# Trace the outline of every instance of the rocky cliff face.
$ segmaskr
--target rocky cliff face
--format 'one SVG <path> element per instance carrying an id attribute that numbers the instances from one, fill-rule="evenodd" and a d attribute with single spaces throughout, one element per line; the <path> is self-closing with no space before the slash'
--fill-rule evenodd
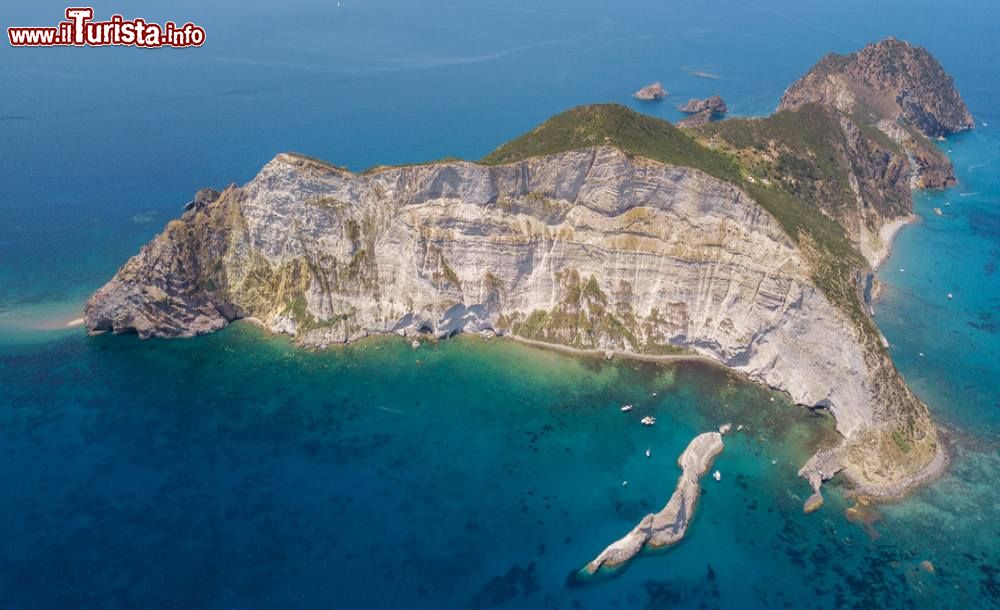
<path id="1" fill-rule="evenodd" d="M 914 186 L 932 188 L 948 187 L 956 181 L 949 160 L 922 136 L 934 138 L 974 128 L 974 121 L 951 78 L 936 59 L 924 48 L 889 37 L 849 55 L 828 54 L 802 78 L 787 89 L 779 105 L 779 110 L 797 108 L 810 102 L 835 108 L 855 122 L 874 125 L 907 150 L 916 169 Z"/>

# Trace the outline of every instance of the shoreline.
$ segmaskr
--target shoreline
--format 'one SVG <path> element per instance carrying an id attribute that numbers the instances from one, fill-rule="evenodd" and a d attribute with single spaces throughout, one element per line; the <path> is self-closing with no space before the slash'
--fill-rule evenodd
<path id="1" fill-rule="evenodd" d="M 910 225 L 918 223 L 922 220 L 920 216 L 912 212 L 906 216 L 885 223 L 879 230 L 879 237 L 883 244 L 883 248 L 876 253 L 876 260 L 872 267 L 873 273 L 877 272 L 889 259 L 892 255 L 894 242 L 902 229 Z"/>
<path id="2" fill-rule="evenodd" d="M 695 353 L 687 354 L 645 354 L 610 350 L 584 349 L 527 338 L 511 334 L 496 334 L 487 338 L 478 333 L 463 333 L 456 335 L 471 338 L 477 338 L 484 342 L 497 339 L 573 357 L 595 358 L 609 362 L 616 357 L 642 362 L 661 364 L 684 362 L 697 362 L 717 367 L 749 383 L 786 396 L 795 406 L 808 409 L 812 407 L 791 401 L 787 392 L 750 378 L 746 373 L 732 368 L 711 357 Z M 919 471 L 885 487 L 875 487 L 854 478 L 846 470 L 839 473 L 855 487 L 848 492 L 855 496 L 863 496 L 879 503 L 900 501 L 924 485 L 931 483 L 945 473 L 951 461 L 944 446 L 946 440 L 940 440 L 934 459 Z M 336 346 L 345 347 L 358 344 L 370 339 L 382 338 L 397 339 L 405 342 L 416 340 L 438 342 L 449 340 L 453 337 L 438 337 L 431 334 L 401 334 L 393 332 L 370 332 L 356 339 L 322 346 L 296 343 L 294 336 L 289 336 L 272 330 L 260 319 L 252 317 L 234 319 L 230 324 L 245 322 L 273 336 L 283 335 L 289 338 L 296 347 L 319 351 L 325 351 Z M 843 450 L 850 441 L 842 435 L 840 442 L 829 449 Z M 911 222 L 899 223 L 894 233 Z M 941 429 L 935 424 L 939 437 L 943 436 Z M 808 486 L 808 479 L 800 476 Z"/>
<path id="3" fill-rule="evenodd" d="M 695 353 L 689 354 L 643 354 L 611 350 L 587 349 L 578 348 L 531 339 L 511 334 L 498 334 L 496 338 L 509 340 L 521 344 L 575 356 L 597 357 L 609 361 L 616 357 L 632 360 L 655 363 L 663 363 L 689 361 L 695 361 L 712 364 L 738 374 L 739 372 L 726 366 L 718 361 L 707 356 Z M 763 385 L 756 382 L 752 382 L 758 385 Z"/>

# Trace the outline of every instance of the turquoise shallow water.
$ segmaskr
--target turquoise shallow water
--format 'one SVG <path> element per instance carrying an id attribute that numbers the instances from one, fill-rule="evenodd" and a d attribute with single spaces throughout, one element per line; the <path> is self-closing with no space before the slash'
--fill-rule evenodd
<path id="1" fill-rule="evenodd" d="M 2 49 L 0 108 L 0 481 L 0 608 L 134 607 L 500 608 L 728 607 L 996 607 L 1000 602 L 1000 498 L 992 483 L 1000 469 L 1000 286 L 994 271 L 1000 251 L 1000 118 L 993 5 L 969 1 L 942 26 L 935 2 L 839 3 L 834 7 L 724 1 L 709 12 L 676 3 L 549 2 L 539 8 L 477 3 L 343 3 L 339 13 L 321 2 L 215 4 L 144 2 L 128 10 L 149 19 L 190 19 L 206 25 L 210 44 L 192 52 Z M 841 491 L 833 488 L 821 513 L 801 515 L 805 485 L 794 473 L 832 425 L 713 368 L 578 359 L 506 343 L 462 339 L 413 351 L 402 342 L 384 341 L 319 354 L 301 351 L 242 324 L 198 340 L 141 342 L 133 337 L 88 337 L 63 325 L 78 316 L 82 300 L 159 229 L 199 187 L 245 181 L 277 151 L 298 150 L 355 168 L 455 155 L 475 158 L 554 113 L 578 103 L 614 100 L 671 119 L 674 101 L 721 92 L 737 115 L 771 111 L 784 88 L 827 50 L 847 51 L 889 33 L 927 45 L 952 73 L 976 117 L 990 125 L 942 144 L 953 155 L 961 184 L 956 190 L 917 197 L 922 222 L 904 230 L 879 276 L 886 288 L 874 309 L 900 369 L 950 433 L 954 462 L 946 477 L 898 505 L 882 507 L 867 525 L 848 521 Z M 617 577 L 576 588 L 566 577 L 667 499 L 678 473 L 672 463 L 692 436 L 726 421 L 746 424 L 751 433 L 734 436 L 717 462 L 723 481 L 709 481 L 687 539 L 669 551 L 641 558 Z M 65 8 L 49 0 L 3 10 L 12 24 L 46 24 Z M 627 95 L 653 79 L 674 93 L 665 105 L 637 105 Z M 647 411 L 660 420 L 652 430 L 635 423 Z M 629 416 L 617 410 L 626 400 L 637 405 Z M 924 559 L 934 562 L 934 575 L 917 568 Z"/>

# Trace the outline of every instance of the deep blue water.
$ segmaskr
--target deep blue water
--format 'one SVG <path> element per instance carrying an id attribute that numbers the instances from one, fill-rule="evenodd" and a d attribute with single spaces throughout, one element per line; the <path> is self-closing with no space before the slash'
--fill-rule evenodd
<path id="1" fill-rule="evenodd" d="M 743 3 L 573 2 L 515 5 L 477 2 L 214 2 L 95 4 L 96 13 L 198 22 L 209 32 L 206 46 L 192 50 L 0 49 L 0 445 L 0 608 L 167 607 L 467 608 L 472 607 L 995 607 L 1000 605 L 1000 497 L 994 487 L 1000 451 L 1000 130 L 997 9 L 987 1 L 965 2 L 944 17 L 938 2 Z M 868 525 L 849 522 L 836 487 L 823 511 L 807 517 L 799 509 L 807 488 L 794 471 L 830 431 L 831 423 L 711 368 L 580 360 L 500 342 L 456 341 L 417 350 L 390 340 L 314 355 L 240 325 L 198 340 L 141 342 L 133 337 L 87 337 L 62 325 L 79 315 L 82 301 L 173 216 L 197 188 L 245 182 L 276 153 L 292 149 L 355 168 L 452 156 L 475 158 L 559 111 L 580 103 L 615 101 L 673 120 L 676 101 L 720 92 L 738 116 L 772 111 L 784 88 L 828 50 L 846 52 L 890 34 L 927 46 L 952 74 L 982 128 L 946 142 L 962 183 L 955 190 L 917 197 L 922 223 L 904 229 L 879 277 L 887 285 L 875 312 L 901 370 L 949 432 L 955 460 L 947 476 L 903 503 L 878 509 Z M 667 552 L 640 558 L 616 579 L 571 588 L 566 577 L 668 497 L 677 473 L 672 463 L 692 436 L 727 420 L 746 424 L 751 433 L 734 437 L 718 460 L 722 482 L 709 481 L 687 540 Z M 58 20 L 65 6 L 47 0 L 1 10 L 5 25 L 46 25 Z M 652 80 L 661 80 L 673 96 L 660 105 L 637 105 L 628 94 Z M 648 430 L 616 409 L 628 400 L 661 421 Z M 933 575 L 917 568 L 925 558 L 936 566 Z"/>

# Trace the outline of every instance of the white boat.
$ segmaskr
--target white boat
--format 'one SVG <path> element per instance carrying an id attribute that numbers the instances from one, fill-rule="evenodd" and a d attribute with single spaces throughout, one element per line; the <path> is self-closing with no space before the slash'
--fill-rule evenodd
<path id="1" fill-rule="evenodd" d="M 717 481 L 720 481 L 721 479 L 721 475 L 720 471 L 716 470 L 713 474 L 713 478 Z"/>
<path id="2" fill-rule="evenodd" d="M 622 484 L 623 487 L 627 487 L 628 486 L 628 482 L 626 479 Z"/>
<path id="3" fill-rule="evenodd" d="M 645 452 L 646 457 L 648 458 L 651 456 L 651 452 L 650 448 L 647 448 L 647 449 Z"/>
<path id="4" fill-rule="evenodd" d="M 627 412 L 632 410 L 634 406 L 630 404 L 626 404 L 622 406 L 620 410 L 623 412 Z"/>
<path id="5" fill-rule="evenodd" d="M 952 293 L 948 293 L 947 296 L 948 299 L 951 300 L 953 299 L 953 295 Z"/>
<path id="6" fill-rule="evenodd" d="M 651 426 L 655 425 L 656 421 L 655 417 L 650 416 L 646 416 L 641 419 L 641 423 L 646 426 Z"/>

